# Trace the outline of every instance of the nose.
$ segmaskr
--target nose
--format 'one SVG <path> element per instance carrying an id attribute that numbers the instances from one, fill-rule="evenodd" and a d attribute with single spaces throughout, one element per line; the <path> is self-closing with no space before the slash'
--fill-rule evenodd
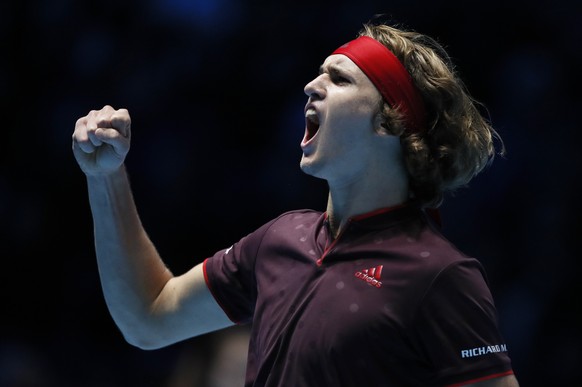
<path id="1" fill-rule="evenodd" d="M 325 89 L 322 84 L 321 79 L 324 74 L 322 74 L 317 77 L 305 85 L 304 89 L 304 93 L 309 97 L 313 99 L 321 99 L 325 97 Z"/>

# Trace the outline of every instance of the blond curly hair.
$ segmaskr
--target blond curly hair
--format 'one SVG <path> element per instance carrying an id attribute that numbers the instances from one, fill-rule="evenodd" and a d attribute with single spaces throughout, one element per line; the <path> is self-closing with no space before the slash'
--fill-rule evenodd
<path id="1" fill-rule="evenodd" d="M 445 192 L 454 190 L 465 185 L 491 162 L 498 152 L 501 156 L 505 151 L 502 139 L 482 113 L 484 106 L 473 98 L 456 72 L 450 59 L 444 48 L 434 39 L 420 33 L 383 24 L 364 23 L 357 36 L 370 36 L 388 47 L 402 63 L 408 71 L 425 104 L 427 115 L 426 128 L 418 134 L 406 129 L 404 117 L 396 108 L 384 102 L 380 109 L 383 117 L 382 129 L 390 134 L 400 136 L 404 160 L 409 176 L 409 186 L 412 198 L 425 207 L 438 207 L 442 203 Z"/>

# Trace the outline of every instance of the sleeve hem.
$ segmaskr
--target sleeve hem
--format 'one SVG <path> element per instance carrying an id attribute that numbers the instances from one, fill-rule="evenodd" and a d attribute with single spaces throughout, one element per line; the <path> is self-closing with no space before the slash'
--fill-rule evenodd
<path id="1" fill-rule="evenodd" d="M 217 303 L 225 313 L 231 322 L 238 325 L 241 322 L 234 318 L 233 318 L 231 314 L 228 310 L 222 303 L 216 295 L 211 285 L 209 275 L 208 277 L 207 268 L 207 262 L 210 258 L 206 258 L 203 262 L 203 267 L 202 265 L 204 278 L 207 287 L 209 290 L 212 296 Z"/>
<path id="2" fill-rule="evenodd" d="M 488 380 L 504 376 L 506 376 L 514 374 L 513 370 L 503 372 L 489 375 L 482 377 L 469 380 L 453 384 L 446 385 L 446 387 L 459 387 Z"/>

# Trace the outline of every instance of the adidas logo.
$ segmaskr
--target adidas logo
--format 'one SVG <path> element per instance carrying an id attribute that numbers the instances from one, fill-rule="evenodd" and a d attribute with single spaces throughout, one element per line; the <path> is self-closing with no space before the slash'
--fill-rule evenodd
<path id="1" fill-rule="evenodd" d="M 382 282 L 380 282 L 383 265 L 379 265 L 372 268 L 359 271 L 355 273 L 355 277 L 364 281 L 369 284 L 367 285 L 374 286 L 378 288 L 382 287 Z"/>

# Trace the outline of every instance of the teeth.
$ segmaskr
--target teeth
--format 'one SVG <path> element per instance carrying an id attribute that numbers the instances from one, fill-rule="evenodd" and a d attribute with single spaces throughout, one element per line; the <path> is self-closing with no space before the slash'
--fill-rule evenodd
<path id="1" fill-rule="evenodd" d="M 319 122 L 319 120 L 316 112 L 315 109 L 311 108 L 307 110 L 305 116 L 308 121 L 318 124 Z"/>

